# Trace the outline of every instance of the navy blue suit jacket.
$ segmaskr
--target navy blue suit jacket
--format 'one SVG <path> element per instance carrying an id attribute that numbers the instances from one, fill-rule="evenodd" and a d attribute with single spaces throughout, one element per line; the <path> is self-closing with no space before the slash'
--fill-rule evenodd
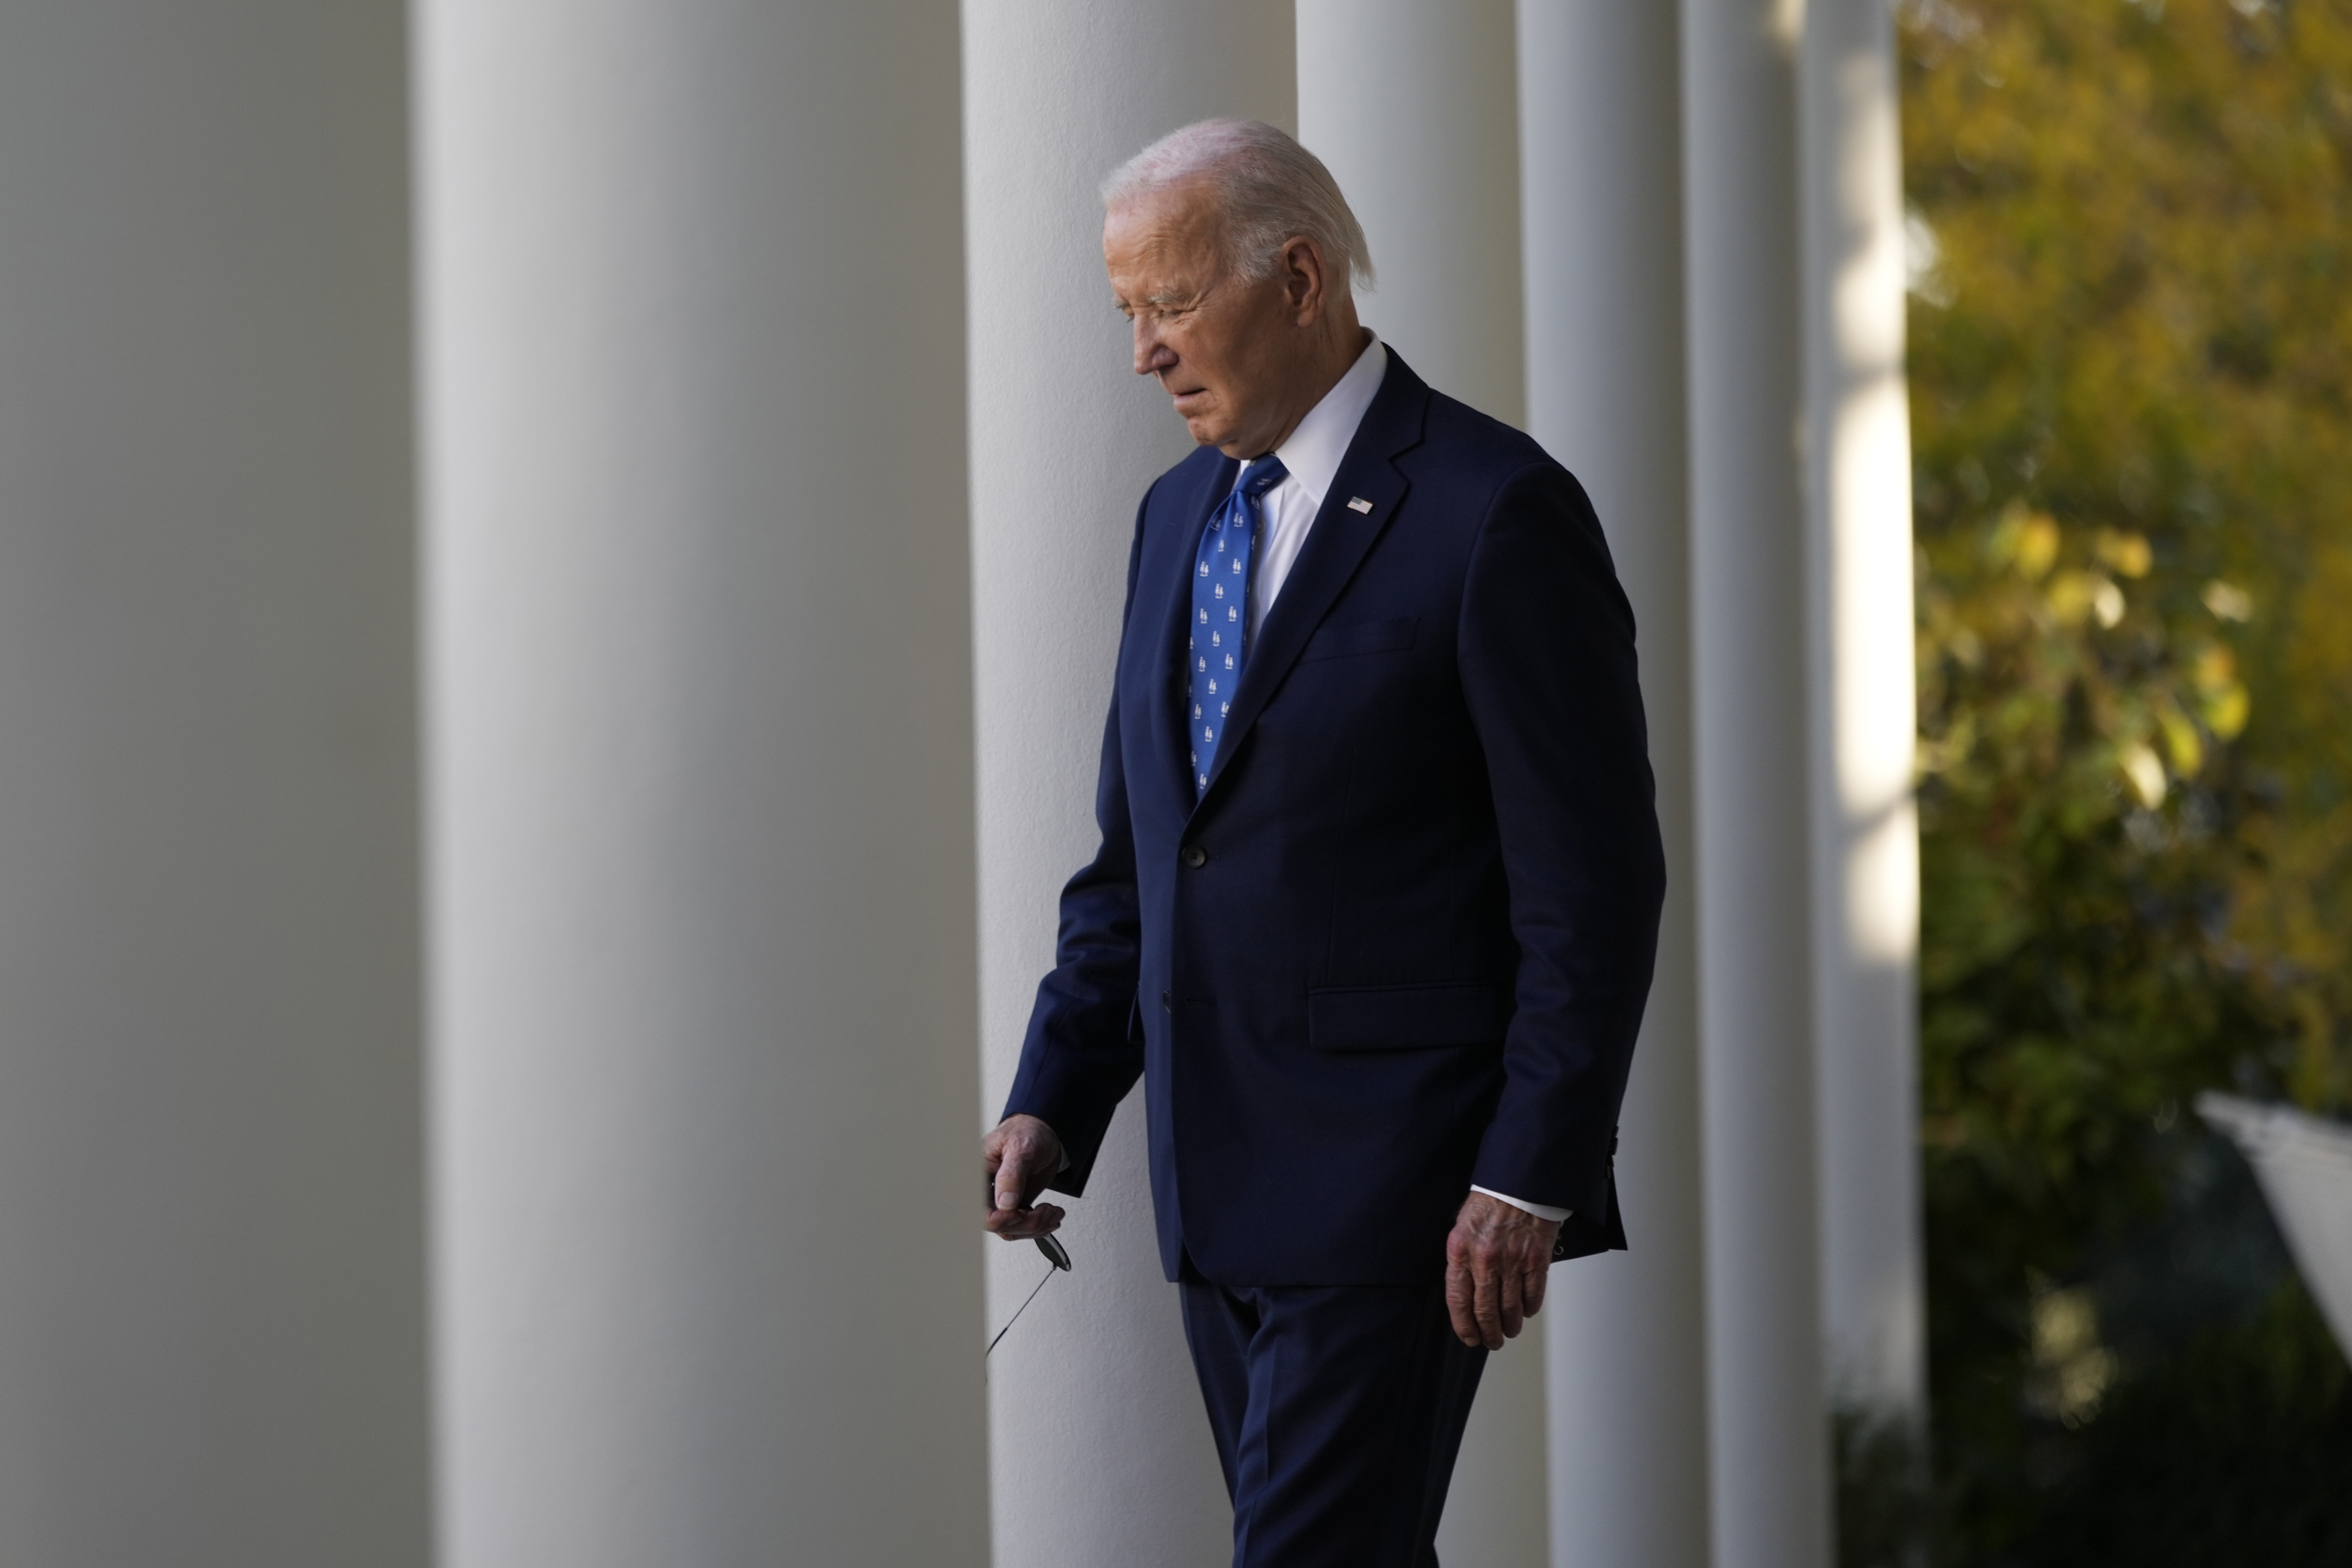
<path id="1" fill-rule="evenodd" d="M 1005 1113 L 1034 1114 L 1056 1130 L 1072 1161 L 1052 1185 L 1082 1194 L 1115 1108 L 1140 1075 L 1147 1083 L 1150 1164 L 1163 1267 L 1235 1285 L 1409 1284 L 1442 1276 L 1444 1239 L 1471 1184 L 1576 1211 L 1562 1236 L 1570 1255 L 1623 1246 L 1611 1170 L 1614 1127 L 1651 977 L 1664 879 L 1630 616 L 1591 504 L 1573 478 L 1526 436 L 1432 390 L 1391 352 L 1384 378 L 1248 658 L 1204 796 L 1188 768 L 1183 660 L 1196 542 L 1238 465 L 1204 447 L 1157 479 L 1139 507 L 1097 797 L 1101 847 L 1063 890 L 1056 964 L 1042 983 Z"/>

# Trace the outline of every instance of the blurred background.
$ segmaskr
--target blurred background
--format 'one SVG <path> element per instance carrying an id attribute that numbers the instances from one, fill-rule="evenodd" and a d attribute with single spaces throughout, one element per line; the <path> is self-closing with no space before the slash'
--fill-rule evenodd
<path id="1" fill-rule="evenodd" d="M 1959 1563 L 2352 1562 L 2352 1398 L 2343 1356 L 2274 1227 L 2246 1163 L 2196 1103 L 2215 1089 L 2340 1118 L 2352 1105 L 2352 8 L 2323 0 L 1926 0 L 1899 9 L 1919 596 L 1922 1126 L 1938 1559 Z"/>

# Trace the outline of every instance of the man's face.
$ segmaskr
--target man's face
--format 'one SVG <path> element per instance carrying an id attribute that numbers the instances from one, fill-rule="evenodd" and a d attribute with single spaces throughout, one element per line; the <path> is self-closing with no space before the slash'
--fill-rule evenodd
<path id="1" fill-rule="evenodd" d="M 1195 440 L 1238 458 L 1259 457 L 1284 432 L 1289 412 L 1285 400 L 1300 351 L 1298 310 L 1286 298 L 1281 271 L 1255 284 L 1234 276 L 1227 268 L 1222 242 L 1222 220 L 1208 188 L 1195 184 L 1153 193 L 1107 214 L 1104 235 L 1107 268 L 1118 307 L 1132 321 L 1135 372 L 1158 376 Z"/>

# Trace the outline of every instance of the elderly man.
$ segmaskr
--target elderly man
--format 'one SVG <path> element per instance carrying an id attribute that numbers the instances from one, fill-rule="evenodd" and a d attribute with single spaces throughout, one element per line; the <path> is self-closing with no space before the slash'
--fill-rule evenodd
<path id="1" fill-rule="evenodd" d="M 1234 1509 L 1235 1568 L 1426 1564 L 1482 1364 L 1541 1306 L 1549 1262 L 1622 1244 L 1611 1172 L 1614 1123 L 1650 980 L 1664 880 L 1629 614 L 1592 510 L 1576 481 L 1528 437 L 1433 390 L 1359 322 L 1349 283 L 1371 274 L 1361 230 L 1322 163 L 1275 127 L 1216 120 L 1184 128 L 1141 153 L 1107 182 L 1104 250 L 1114 299 L 1132 323 L 1136 373 L 1158 378 L 1200 448 L 1152 484 L 1139 510 L 1096 801 L 1101 847 L 1064 889 L 1056 963 L 1042 983 L 1003 1120 L 983 1143 L 1000 1237 L 1043 1235 L 1064 1217 L 1039 1192 L 1082 1193 L 1117 1103 L 1143 1078 L 1156 1221 Z"/>

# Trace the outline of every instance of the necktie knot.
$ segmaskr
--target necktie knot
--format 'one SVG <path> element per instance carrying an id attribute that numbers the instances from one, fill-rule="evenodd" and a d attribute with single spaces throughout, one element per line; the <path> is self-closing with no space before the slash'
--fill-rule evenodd
<path id="1" fill-rule="evenodd" d="M 1278 458 L 1269 455 L 1250 461 L 1237 488 L 1252 500 L 1259 500 L 1288 477 L 1286 468 Z"/>

